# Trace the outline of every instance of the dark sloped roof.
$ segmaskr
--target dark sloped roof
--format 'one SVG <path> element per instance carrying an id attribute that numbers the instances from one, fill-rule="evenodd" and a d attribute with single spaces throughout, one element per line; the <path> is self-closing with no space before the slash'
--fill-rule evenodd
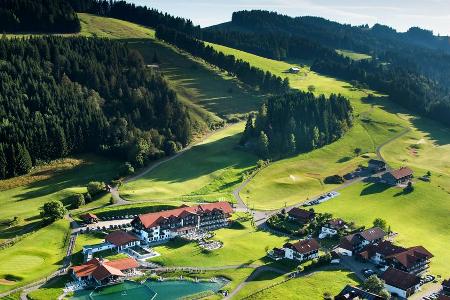
<path id="1" fill-rule="evenodd" d="M 350 300 L 355 299 L 376 300 L 382 300 L 383 298 L 377 295 L 363 290 L 359 288 L 348 285 L 335 297 L 335 300 Z"/>
<path id="2" fill-rule="evenodd" d="M 314 239 L 306 239 L 297 242 L 293 244 L 289 243 L 288 242 L 285 246 L 292 249 L 302 254 L 308 253 L 312 251 L 318 250 L 320 247 L 319 243 Z"/>
<path id="3" fill-rule="evenodd" d="M 356 233 L 345 236 L 341 239 L 340 247 L 344 249 L 351 250 L 353 250 L 353 245 L 360 243 L 363 239 L 369 241 L 369 242 L 374 241 L 378 239 L 382 239 L 386 234 L 381 228 L 377 227 L 375 227 Z"/>
<path id="4" fill-rule="evenodd" d="M 419 260 L 432 258 L 433 256 L 430 252 L 423 247 L 421 246 L 416 246 L 406 249 L 404 251 L 387 256 L 389 258 L 394 258 L 400 263 L 407 268 L 409 268 L 415 265 Z"/>
<path id="5" fill-rule="evenodd" d="M 365 240 L 369 241 L 373 241 L 384 237 L 387 234 L 380 228 L 378 227 L 374 227 L 363 231 L 359 233 L 358 234 L 362 236 Z"/>
<path id="6" fill-rule="evenodd" d="M 400 289 L 405 291 L 411 288 L 420 283 L 420 279 L 418 276 L 405 272 L 399 270 L 391 267 L 385 271 L 382 275 L 381 277 L 385 282 L 387 284 L 391 286 L 396 287 Z"/>
<path id="7" fill-rule="evenodd" d="M 304 220 L 310 219 L 314 217 L 315 213 L 307 210 L 301 209 L 297 207 L 293 207 L 288 213 L 288 215 L 292 217 L 302 219 L 306 219 Z"/>

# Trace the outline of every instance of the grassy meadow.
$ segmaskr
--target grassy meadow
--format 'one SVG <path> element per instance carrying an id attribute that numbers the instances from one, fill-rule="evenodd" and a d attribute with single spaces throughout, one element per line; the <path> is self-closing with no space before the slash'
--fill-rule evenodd
<path id="1" fill-rule="evenodd" d="M 34 281 L 46 276 L 57 270 L 62 264 L 65 253 L 68 240 L 69 228 L 69 222 L 66 220 L 60 220 L 24 238 L 12 246 L 0 251 L 0 260 L 2 263 L 0 266 L 0 293 Z"/>
<path id="2" fill-rule="evenodd" d="M 333 296 L 340 292 L 346 284 L 357 285 L 358 281 L 351 272 L 338 270 L 334 270 L 330 271 L 321 271 L 307 276 L 289 280 L 276 286 L 257 293 L 255 292 L 276 282 L 271 278 L 275 275 L 271 273 L 266 274 L 262 274 L 262 276 L 248 283 L 237 295 L 238 299 L 248 296 L 250 297 L 246 299 L 304 299 L 319 300 L 323 299 L 324 293 L 328 293 Z"/>
<path id="3" fill-rule="evenodd" d="M 226 266 L 248 264 L 264 264 L 264 259 L 266 252 L 274 247 L 280 247 L 288 240 L 284 237 L 280 237 L 264 231 L 254 229 L 248 220 L 245 220 L 234 223 L 231 227 L 217 230 L 213 239 L 223 242 L 223 247 L 217 250 L 210 252 L 205 252 L 193 242 L 188 243 L 178 240 L 174 240 L 162 245 L 154 247 L 155 251 L 159 252 L 161 256 L 151 259 L 151 261 L 167 266 L 194 266 L 203 267 Z"/>
<path id="4" fill-rule="evenodd" d="M 373 58 L 369 55 L 363 53 L 359 53 L 347 50 L 336 50 L 337 53 L 343 56 L 351 59 L 357 61 L 366 59 L 370 59 Z"/>
<path id="5" fill-rule="evenodd" d="M 215 133 L 205 140 L 182 155 L 164 164 L 137 180 L 125 184 L 120 188 L 121 196 L 131 201 L 156 199 L 157 202 L 161 199 L 191 201 L 202 200 L 213 201 L 229 199 L 232 188 L 242 181 L 242 174 L 246 171 L 253 168 L 258 158 L 250 153 L 236 149 L 244 124 L 238 123 Z"/>

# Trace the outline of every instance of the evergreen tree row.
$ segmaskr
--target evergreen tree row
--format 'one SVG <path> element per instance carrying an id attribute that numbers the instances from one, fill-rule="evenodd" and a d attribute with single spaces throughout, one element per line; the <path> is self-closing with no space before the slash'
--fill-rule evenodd
<path id="1" fill-rule="evenodd" d="M 199 57 L 212 64 L 226 71 L 230 74 L 237 77 L 242 82 L 260 90 L 261 91 L 276 94 L 283 93 L 289 90 L 289 83 L 287 78 L 284 79 L 269 72 L 265 72 L 258 68 L 252 66 L 247 62 L 240 59 L 236 59 L 233 55 L 225 55 L 224 53 L 217 51 L 212 47 L 197 39 L 182 32 L 180 32 L 164 26 L 158 26 L 156 32 L 156 37 L 166 42 L 174 45 L 183 50 L 188 52 L 194 56 Z"/>
<path id="2" fill-rule="evenodd" d="M 132 162 L 136 166 L 142 166 L 150 160 L 169 154 L 188 144 L 191 134 L 191 123 L 185 108 L 179 101 L 160 74 L 146 68 L 140 53 L 130 49 L 123 43 L 102 39 L 45 37 L 40 38 L 0 40 L 0 178 L 8 177 L 26 173 L 30 167 L 38 162 L 64 157 L 69 154 L 93 151 Z"/>
<path id="3" fill-rule="evenodd" d="M 352 108 L 349 100 L 342 96 L 333 94 L 328 98 L 322 95 L 316 98 L 312 93 L 293 92 L 282 95 L 274 96 L 261 106 L 256 116 L 250 115 L 247 121 L 245 129 L 241 140 L 241 144 L 254 149 L 259 156 L 265 159 L 270 158 L 278 158 L 316 149 L 335 141 L 344 135 L 352 125 Z"/>
<path id="4" fill-rule="evenodd" d="M 70 4 L 65 0 L 0 0 L 0 32 L 12 33 L 23 32 L 67 33 L 79 32 L 81 28 L 79 19 Z"/>

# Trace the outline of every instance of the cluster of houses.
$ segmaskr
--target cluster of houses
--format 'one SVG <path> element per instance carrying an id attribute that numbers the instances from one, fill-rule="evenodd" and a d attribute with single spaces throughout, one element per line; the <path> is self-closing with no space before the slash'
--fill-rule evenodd
<path id="1" fill-rule="evenodd" d="M 178 208 L 170 210 L 140 215 L 131 222 L 132 230 L 128 232 L 121 230 L 112 232 L 107 235 L 104 242 L 99 244 L 83 246 L 83 253 L 87 261 L 82 265 L 73 267 L 71 270 L 73 276 L 77 281 L 95 285 L 102 285 L 115 282 L 135 273 L 140 264 L 133 258 L 129 258 L 111 261 L 95 258 L 93 254 L 106 250 L 110 250 L 119 252 L 141 246 L 165 242 L 175 237 L 191 234 L 198 232 L 209 231 L 227 226 L 233 210 L 231 206 L 228 202 L 216 202 L 218 203 L 204 204 L 193 206 L 188 206 L 184 205 Z M 94 215 L 87 214 L 82 217 L 88 222 L 97 222 L 98 218 Z"/>
<path id="2" fill-rule="evenodd" d="M 385 239 L 387 234 L 380 228 L 374 227 L 369 229 L 345 236 L 341 240 L 338 250 L 342 255 L 352 256 L 365 261 L 369 261 L 377 265 L 384 271 L 380 277 L 385 283 L 385 288 L 390 292 L 401 297 L 406 298 L 418 291 L 421 285 L 421 279 L 419 275 L 423 274 L 429 267 L 430 260 L 433 256 L 428 250 L 421 246 L 411 247 L 407 248 L 395 245 L 391 242 Z"/>

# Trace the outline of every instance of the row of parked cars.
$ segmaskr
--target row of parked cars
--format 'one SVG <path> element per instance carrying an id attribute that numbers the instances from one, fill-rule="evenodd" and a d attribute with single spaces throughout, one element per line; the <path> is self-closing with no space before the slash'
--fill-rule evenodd
<path id="1" fill-rule="evenodd" d="M 318 204 L 329 200 L 333 198 L 338 196 L 339 194 L 338 192 L 332 191 L 319 197 L 315 199 L 304 203 L 303 206 L 309 206 L 318 205 Z"/>

